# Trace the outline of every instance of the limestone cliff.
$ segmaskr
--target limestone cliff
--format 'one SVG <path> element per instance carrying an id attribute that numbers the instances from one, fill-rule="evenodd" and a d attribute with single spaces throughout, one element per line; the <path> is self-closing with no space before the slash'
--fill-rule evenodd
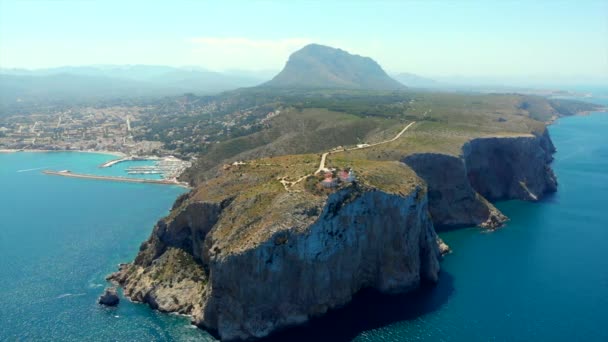
<path id="1" fill-rule="evenodd" d="M 547 193 L 556 191 L 557 181 L 549 164 L 555 149 L 546 129 L 542 133 L 525 135 L 485 137 L 472 139 L 463 145 L 461 156 L 455 156 L 437 153 L 419 153 L 407 156 L 402 160 L 427 182 L 429 194 L 429 210 L 436 228 L 478 225 L 487 228 L 499 227 L 507 218 L 488 201 L 511 199 L 537 200 Z"/>
<path id="2" fill-rule="evenodd" d="M 265 165 L 279 166 L 274 162 L 247 165 L 231 170 L 182 199 L 171 215 L 157 224 L 149 240 L 143 243 L 135 262 L 123 265 L 110 279 L 122 285 L 126 295 L 135 300 L 145 302 L 156 309 L 193 315 L 193 323 L 216 332 L 224 340 L 260 338 L 278 329 L 303 322 L 328 310 L 348 303 L 354 294 L 364 288 L 375 288 L 383 292 L 400 292 L 415 288 L 425 281 L 436 282 L 439 270 L 437 237 L 428 213 L 426 188 L 414 173 L 402 164 L 387 162 L 367 163 L 358 167 L 359 175 L 357 182 L 328 191 L 315 188 L 316 178 L 310 177 L 299 190 L 285 191 L 273 175 L 264 171 Z M 247 185 L 262 185 L 248 192 Z"/>
<path id="3" fill-rule="evenodd" d="M 321 178 L 306 175 L 316 157 L 307 155 L 271 158 L 225 168 L 218 176 L 177 200 L 169 217 L 159 221 L 133 263 L 124 265 L 109 278 L 123 286 L 125 295 L 159 310 L 191 315 L 195 324 L 215 332 L 224 340 L 263 338 L 276 330 L 303 322 L 349 302 L 353 295 L 363 288 L 375 288 L 386 293 L 407 291 L 426 281 L 437 281 L 440 252 L 444 253 L 450 250 L 435 234 L 433 222 L 440 227 L 475 225 L 495 228 L 507 219 L 487 200 L 512 199 L 538 200 L 545 193 L 555 191 L 556 180 L 549 166 L 555 148 L 545 130 L 542 134 L 483 137 L 470 140 L 463 145 L 459 156 L 436 153 L 417 153 L 403 158 L 403 163 L 332 159 L 336 167 L 352 167 L 357 173 L 357 180 L 330 189 L 319 186 Z M 294 186 L 286 187 L 280 174 L 292 173 Z"/>
<path id="4" fill-rule="evenodd" d="M 475 139 L 464 145 L 463 150 L 463 155 L 467 168 L 467 175 L 472 186 L 482 195 L 489 200 L 517 199 L 534 200 L 541 198 L 544 194 L 556 191 L 557 187 L 556 177 L 548 164 L 552 159 L 553 146 L 547 134 L 539 136 L 533 135 L 523 136 L 483 138 Z"/>
<path id="5" fill-rule="evenodd" d="M 405 157 L 404 162 L 414 170 L 428 184 L 429 198 L 429 211 L 437 229 L 477 225 L 488 228 L 494 228 L 503 223 L 507 218 L 482 196 L 476 192 L 469 182 L 465 163 L 462 158 L 448 155 L 432 153 L 421 153 Z"/>

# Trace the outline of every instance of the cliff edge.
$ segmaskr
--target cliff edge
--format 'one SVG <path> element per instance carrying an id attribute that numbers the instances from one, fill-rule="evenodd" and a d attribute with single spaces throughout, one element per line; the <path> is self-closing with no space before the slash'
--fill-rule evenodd
<path id="1" fill-rule="evenodd" d="M 194 324 L 214 332 L 223 340 L 244 340 L 264 337 L 279 329 L 302 323 L 329 310 L 347 304 L 355 293 L 364 288 L 374 288 L 386 293 L 409 291 L 426 282 L 437 282 L 440 255 L 450 249 L 436 236 L 434 224 L 439 228 L 477 225 L 488 228 L 499 227 L 507 219 L 489 200 L 508 199 L 538 200 L 545 194 L 556 190 L 557 183 L 549 164 L 555 149 L 546 130 L 541 133 L 480 137 L 464 142 L 459 155 L 436 153 L 415 153 L 403 157 L 402 162 L 361 160 L 333 156 L 327 163 L 338 170 L 351 169 L 357 174 L 340 180 L 327 175 L 312 176 L 318 155 L 303 155 L 269 158 L 224 166 L 218 175 L 177 200 L 170 215 L 157 223 L 150 238 L 143 243 L 133 263 L 124 265 L 108 278 L 123 287 L 125 295 L 135 301 L 143 302 L 160 311 L 191 315 Z"/>
<path id="2" fill-rule="evenodd" d="M 550 166 L 555 148 L 546 129 L 542 133 L 483 137 L 471 139 L 463 145 L 459 156 L 437 153 L 414 153 L 403 158 L 403 162 L 412 168 L 428 185 L 430 214 L 437 229 L 477 225 L 484 228 L 498 228 L 508 219 L 490 201 L 515 199 L 536 201 L 544 196 L 557 190 L 557 180 Z"/>
<path id="3" fill-rule="evenodd" d="M 146 302 L 155 309 L 192 315 L 194 324 L 216 332 L 224 341 L 264 337 L 276 330 L 303 322 L 349 302 L 354 294 L 364 288 L 374 288 L 387 293 L 408 291 L 426 281 L 435 282 L 438 277 L 440 255 L 436 235 L 428 213 L 427 193 L 423 182 L 406 166 L 397 162 L 352 162 L 352 168 L 357 171 L 357 178 L 329 189 L 319 185 L 319 179 L 312 175 L 287 192 L 276 178 L 276 168 L 314 166 L 305 155 L 298 162 L 292 157 L 269 159 L 229 168 L 219 177 L 208 182 L 181 200 L 170 216 L 158 222 L 150 238 L 143 244 L 135 261 L 125 265 L 108 279 L 123 285 L 125 295 L 136 301 Z"/>

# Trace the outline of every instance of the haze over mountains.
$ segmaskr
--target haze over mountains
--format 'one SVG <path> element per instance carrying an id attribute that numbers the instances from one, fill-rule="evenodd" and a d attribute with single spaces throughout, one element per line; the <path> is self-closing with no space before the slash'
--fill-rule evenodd
<path id="1" fill-rule="evenodd" d="M 0 69 L 0 113 L 17 112 L 33 106 L 72 103 L 88 103 L 102 100 L 128 100 L 136 98 L 154 98 L 192 93 L 199 95 L 210 95 L 233 89 L 258 86 L 269 89 L 349 89 L 372 90 L 402 90 L 411 88 L 482 92 L 490 90 L 517 91 L 525 88 L 510 86 L 499 87 L 465 78 L 454 79 L 444 78 L 432 79 L 409 73 L 397 73 L 391 78 L 376 61 L 370 58 L 352 54 L 341 49 L 315 44 L 310 44 L 291 54 L 282 71 L 276 74 L 268 70 L 260 71 L 234 70 L 223 72 L 210 71 L 200 67 L 177 67 L 146 65 L 116 65 L 70 66 L 37 70 L 15 69 Z"/>
<path id="2" fill-rule="evenodd" d="M 259 78 L 252 74 L 240 74 L 236 72 L 226 73 L 215 72 L 196 67 L 180 68 L 165 66 L 130 65 L 105 66 L 71 66 L 36 70 L 14 69 L 0 69 L 0 100 L 4 102 L 23 101 L 36 101 L 45 99 L 64 100 L 74 99 L 79 100 L 177 95 L 189 92 L 200 94 L 210 94 L 237 88 L 254 86 L 263 82 L 265 78 Z"/>
<path id="3" fill-rule="evenodd" d="M 441 85 L 435 80 L 417 75 L 416 74 L 403 72 L 404 73 L 399 73 L 393 76 L 393 78 L 400 82 L 408 87 L 425 88 L 432 88 Z"/>
<path id="4" fill-rule="evenodd" d="M 373 89 L 377 90 L 406 89 L 404 85 L 391 78 L 376 61 L 370 58 L 351 54 L 343 50 L 316 44 L 310 44 L 295 52 L 290 56 L 283 70 L 270 81 L 264 84 L 265 87 L 278 88 L 325 88 L 348 89 Z"/>
<path id="5" fill-rule="evenodd" d="M 269 71 L 256 72 L 236 70 L 221 73 L 207 70 L 199 67 L 178 67 L 146 65 L 116 65 L 70 66 L 37 70 L 15 69 L 0 69 L 0 104 L 3 109 L 12 108 L 24 108 L 30 104 L 80 102 L 114 99 L 169 96 L 190 93 L 201 95 L 218 93 L 223 91 L 260 85 L 270 88 L 297 88 L 399 90 L 406 89 L 404 85 L 389 77 L 379 64 L 370 58 L 351 54 L 343 50 L 311 43 L 292 54 L 281 72 L 269 81 L 264 83 L 271 77 Z"/>

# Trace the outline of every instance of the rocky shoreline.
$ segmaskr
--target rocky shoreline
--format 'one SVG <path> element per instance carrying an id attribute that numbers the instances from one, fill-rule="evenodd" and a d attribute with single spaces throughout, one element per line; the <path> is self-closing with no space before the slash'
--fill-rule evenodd
<path id="1" fill-rule="evenodd" d="M 436 235 L 435 229 L 475 225 L 491 229 L 499 228 L 507 219 L 490 201 L 506 199 L 538 200 L 548 193 L 556 191 L 557 182 L 549 165 L 555 149 L 546 130 L 542 134 L 476 138 L 465 144 L 459 157 L 428 153 L 407 156 L 403 160 L 420 178 L 416 187 L 386 188 L 362 184 L 351 186 L 329 195 L 323 201 L 297 193 L 287 193 L 271 200 L 270 210 L 280 212 L 277 218 L 265 218 L 263 212 L 249 224 L 239 224 L 239 215 L 245 215 L 260 201 L 267 200 L 261 194 L 253 199 L 241 199 L 239 195 L 225 191 L 222 178 L 203 185 L 204 193 L 217 188 L 222 195 L 211 200 L 202 199 L 194 191 L 178 199 L 169 217 L 159 221 L 148 241 L 144 242 L 135 261 L 124 265 L 107 279 L 123 287 L 126 296 L 162 311 L 190 315 L 195 325 L 214 332 L 223 340 L 240 340 L 261 338 L 283 328 L 303 323 L 330 310 L 345 305 L 360 289 L 373 288 L 385 293 L 405 292 L 418 287 L 421 283 L 437 281 L 440 257 L 450 250 Z M 253 236 L 261 220 L 266 224 Z"/>
<path id="2" fill-rule="evenodd" d="M 429 189 L 429 209 L 436 229 L 447 229 L 470 226 L 494 229 L 499 227 L 509 219 L 490 203 L 499 200 L 517 199 L 536 201 L 546 194 L 557 191 L 557 180 L 549 165 L 552 160 L 555 149 L 547 130 L 540 134 L 535 134 L 504 137 L 487 137 L 473 139 L 464 145 L 460 157 L 434 153 L 422 153 L 410 155 L 403 159 L 404 163 L 411 167 L 426 183 Z"/>

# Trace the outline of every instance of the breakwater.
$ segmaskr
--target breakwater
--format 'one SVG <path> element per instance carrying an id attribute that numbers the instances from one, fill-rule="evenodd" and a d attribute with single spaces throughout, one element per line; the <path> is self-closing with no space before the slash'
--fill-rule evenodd
<path id="1" fill-rule="evenodd" d="M 77 178 L 90 179 L 122 182 L 139 183 L 159 184 L 170 185 L 175 185 L 184 187 L 189 188 L 188 184 L 174 180 L 161 179 L 163 180 L 155 179 L 131 178 L 111 176 L 102 176 L 98 175 L 86 174 L 73 173 L 66 170 L 60 171 L 45 170 L 41 172 L 47 175 L 70 177 Z"/>

